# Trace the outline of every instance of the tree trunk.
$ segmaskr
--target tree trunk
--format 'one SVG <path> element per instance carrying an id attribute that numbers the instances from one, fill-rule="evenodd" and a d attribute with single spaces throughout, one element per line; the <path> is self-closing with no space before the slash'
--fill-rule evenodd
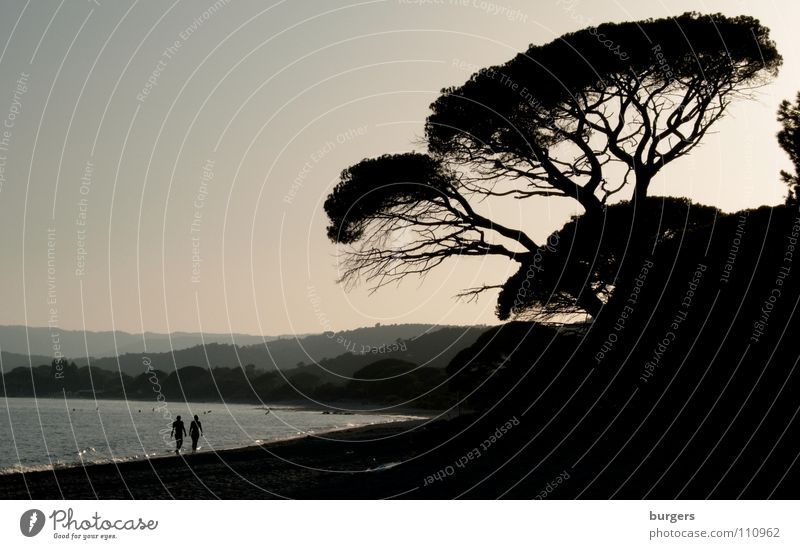
<path id="1" fill-rule="evenodd" d="M 604 207 L 593 195 L 594 201 L 584 201 L 585 212 L 579 220 L 580 226 L 579 230 L 581 242 L 581 247 L 588 247 L 591 251 L 601 245 L 602 226 L 604 222 Z M 594 318 L 598 315 L 604 304 L 589 284 L 589 276 L 593 267 L 589 265 L 580 269 L 580 272 L 574 274 L 575 291 L 576 304 Z"/>

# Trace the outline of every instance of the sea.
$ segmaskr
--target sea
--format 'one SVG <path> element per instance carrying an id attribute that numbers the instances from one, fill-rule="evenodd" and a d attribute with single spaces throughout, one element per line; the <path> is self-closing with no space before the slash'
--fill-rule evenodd
<path id="1" fill-rule="evenodd" d="M 312 410 L 282 405 L 266 405 L 192 402 L 155 406 L 153 401 L 31 398 L 0 398 L 0 474 L 40 470 L 85 464 L 104 463 L 174 455 L 175 443 L 170 437 L 171 424 L 179 414 L 188 432 L 193 415 L 197 415 L 203 427 L 204 436 L 200 438 L 198 453 L 246 446 L 310 435 L 319 436 L 341 429 L 415 419 L 421 416 L 350 412 L 335 410 Z M 182 452 L 191 452 L 191 440 L 187 435 L 184 440 Z"/>

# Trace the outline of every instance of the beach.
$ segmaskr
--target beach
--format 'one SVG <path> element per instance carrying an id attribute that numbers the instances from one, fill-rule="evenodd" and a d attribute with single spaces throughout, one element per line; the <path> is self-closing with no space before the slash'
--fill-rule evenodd
<path id="1" fill-rule="evenodd" d="M 653 454 L 649 458 L 656 473 L 630 478 L 652 447 L 646 444 L 629 444 L 630 456 L 609 454 L 599 459 L 585 458 L 586 436 L 564 440 L 562 428 L 542 432 L 530 416 L 492 416 L 469 415 L 432 421 L 421 419 L 371 425 L 241 448 L 74 467 L 0 475 L 0 499 L 316 499 L 333 500 L 356 499 L 578 499 L 639 498 L 647 492 L 652 499 L 669 499 L 674 496 L 676 483 L 653 483 L 668 464 L 668 457 Z M 741 497 L 745 499 L 775 499 L 796 498 L 796 472 L 781 478 L 783 467 L 758 469 L 760 462 L 748 458 L 741 463 L 753 472 L 743 478 L 755 478 Z M 687 498 L 697 498 L 707 493 L 710 479 L 701 478 L 687 490 Z M 718 498 L 732 498 L 742 492 L 742 482 L 734 482 L 713 494 Z M 674 469 L 678 480 L 692 479 L 695 468 L 683 465 Z"/>
<path id="2" fill-rule="evenodd" d="M 358 499 L 410 499 L 493 498 L 529 471 L 529 461 L 522 459 L 509 462 L 511 436 L 523 433 L 509 421 L 498 438 L 486 429 L 486 424 L 471 415 L 439 420 L 415 419 L 370 425 L 240 448 L 108 463 L 63 467 L 48 470 L 0 475 L 0 499 Z M 512 497 L 528 497 L 530 482 L 526 482 Z M 543 479 L 554 475 L 546 469 L 542 469 Z M 527 480 L 538 484 L 538 475 Z M 474 438 L 476 425 L 480 439 Z"/>
<path id="3" fill-rule="evenodd" d="M 412 420 L 339 431 L 320 436 L 310 436 L 243 448 L 166 457 L 73 467 L 58 468 L 53 470 L 0 475 L 0 499 L 216 499 L 230 499 L 371 497 L 373 491 L 362 479 L 379 474 L 385 468 L 414 457 L 414 445 L 409 445 L 409 429 L 417 429 L 423 438 L 431 429 L 424 427 L 425 420 Z M 385 494 L 378 497 L 390 497 L 395 494 Z"/>

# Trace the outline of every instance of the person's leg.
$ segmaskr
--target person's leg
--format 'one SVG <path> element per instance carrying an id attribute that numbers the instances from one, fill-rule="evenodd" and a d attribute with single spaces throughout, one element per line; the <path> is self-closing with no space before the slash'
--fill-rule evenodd
<path id="1" fill-rule="evenodd" d="M 178 453 L 179 453 L 179 451 L 182 446 L 183 439 L 181 438 L 177 438 L 176 441 L 176 448 L 175 452 Z"/>
<path id="2" fill-rule="evenodd" d="M 192 439 L 192 452 L 196 452 L 199 437 L 193 436 Z"/>

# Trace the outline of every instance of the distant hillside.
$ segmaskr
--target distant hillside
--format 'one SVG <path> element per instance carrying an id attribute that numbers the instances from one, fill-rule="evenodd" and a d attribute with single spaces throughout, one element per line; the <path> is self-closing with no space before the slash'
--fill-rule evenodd
<path id="1" fill-rule="evenodd" d="M 472 344 L 485 327 L 445 327 L 423 324 L 406 324 L 363 328 L 343 332 L 312 335 L 295 338 L 284 337 L 263 343 L 242 346 L 218 343 L 208 343 L 170 352 L 126 353 L 118 356 L 91 359 L 92 366 L 136 376 L 149 366 L 168 372 L 186 366 L 215 367 L 242 367 L 252 363 L 258 370 L 271 371 L 277 368 L 284 370 L 310 364 L 313 369 L 321 369 L 313 363 L 331 361 L 327 369 L 347 377 L 357 369 L 380 358 L 393 357 L 432 367 L 443 368 L 458 351 Z M 65 353 L 68 359 L 80 366 L 86 364 L 85 358 Z M 39 356 L 33 365 L 49 364 L 50 360 Z M 27 356 L 24 363 L 15 365 L 27 365 Z"/>
<path id="2" fill-rule="evenodd" d="M 145 340 L 148 353 L 168 352 L 172 349 L 178 350 L 206 343 L 225 343 L 243 345 L 257 344 L 263 341 L 261 336 L 238 334 L 208 334 L 177 332 L 170 334 L 147 332 L 143 335 L 119 331 L 88 331 L 55 329 L 52 331 L 46 327 L 7 326 L 0 326 L 0 347 L 3 351 L 27 356 L 28 354 L 52 357 L 54 352 L 53 345 L 55 336 L 63 354 L 76 360 L 87 356 L 94 357 L 112 357 L 118 354 L 145 352 Z M 267 341 L 278 338 L 273 336 L 264 337 Z"/>
<path id="3" fill-rule="evenodd" d="M 382 352 L 368 353 L 348 353 L 320 360 L 316 363 L 300 365 L 298 372 L 309 373 L 323 382 L 341 384 L 357 376 L 357 372 L 367 366 L 383 359 L 390 359 L 436 369 L 443 369 L 463 350 L 470 347 L 488 329 L 484 327 L 444 327 L 413 339 L 405 340 L 392 346 L 384 348 Z"/>
<path id="4" fill-rule="evenodd" d="M 426 408 L 444 409 L 455 404 L 456 400 L 447 385 L 446 369 L 440 368 L 421 367 L 415 364 L 396 359 L 385 359 L 369 365 L 356 372 L 354 381 L 350 381 L 339 393 L 339 398 L 360 402 L 378 402 L 388 405 L 413 405 Z"/>
<path id="5" fill-rule="evenodd" d="M 204 359 L 190 366 L 181 362 L 203 355 L 203 347 L 175 352 L 178 367 L 164 367 L 164 361 L 173 364 L 168 354 L 131 354 L 120 357 L 123 373 L 116 372 L 116 359 L 100 359 L 90 368 L 76 364 L 36 364 L 32 372 L 27 366 L 5 369 L 1 384 L 8 396 L 74 396 L 153 400 L 155 387 L 171 401 L 183 400 L 253 402 L 299 401 L 311 398 L 317 401 L 404 404 L 432 408 L 446 408 L 452 401 L 452 395 L 447 391 L 445 369 L 452 358 L 473 344 L 487 329 L 472 327 L 445 327 L 407 339 L 399 339 L 392 344 L 364 345 L 364 353 L 359 345 L 357 353 L 347 352 L 309 364 L 295 360 L 310 348 L 325 352 L 342 351 L 341 341 L 331 347 L 329 342 L 337 339 L 326 336 L 313 336 L 299 340 L 279 340 L 266 344 L 273 356 L 281 359 L 279 372 L 254 360 L 269 358 L 263 346 L 242 347 L 214 344 L 207 347 L 209 368 Z M 363 337 L 374 337 L 376 328 L 357 331 Z M 237 352 L 241 358 L 255 361 L 238 363 L 224 361 L 234 359 Z"/>
<path id="6" fill-rule="evenodd" d="M 158 355 L 205 345 L 210 351 L 214 344 L 245 347 L 262 347 L 264 357 L 255 356 L 247 362 L 257 363 L 269 358 L 263 347 L 264 342 L 285 341 L 304 340 L 303 346 L 310 349 L 310 355 L 314 357 L 332 357 L 345 352 L 357 352 L 370 351 L 372 347 L 393 343 L 398 339 L 410 339 L 441 327 L 429 324 L 398 324 L 356 329 L 344 332 L 312 335 L 302 334 L 291 336 L 266 336 L 239 334 L 206 334 L 182 332 L 174 332 L 170 334 L 147 332 L 143 335 L 119 331 L 106 331 L 54 330 L 44 327 L 6 326 L 0 326 L 0 350 L 11 354 L 53 357 L 53 337 L 57 335 L 57 342 L 63 355 L 80 365 L 85 364 L 87 355 L 96 359 L 108 358 L 112 361 L 101 361 L 104 367 L 112 367 L 117 370 L 115 356 L 134 355 L 125 359 L 125 363 L 135 362 L 141 354 Z M 178 366 L 185 364 L 205 364 L 205 359 L 201 350 L 181 355 Z M 215 362 L 230 364 L 239 364 L 231 348 L 226 351 L 212 351 L 217 354 Z M 283 364 L 282 351 L 288 344 L 282 343 L 275 348 Z M 42 360 L 38 357 L 33 364 L 49 363 L 50 359 Z M 301 353 L 297 355 L 297 361 L 305 360 Z M 171 355 L 165 364 L 172 364 Z M 259 354 L 251 349 L 250 354 Z"/>
<path id="7" fill-rule="evenodd" d="M 49 363 L 51 359 L 49 357 L 42 355 L 33 355 L 29 357 L 27 354 L 21 354 L 3 351 L 0 355 L 0 366 L 2 366 L 3 371 L 9 371 L 14 368 L 19 367 L 26 367 L 31 365 L 35 366 Z M 85 360 L 84 362 L 80 364 L 85 364 Z"/>

